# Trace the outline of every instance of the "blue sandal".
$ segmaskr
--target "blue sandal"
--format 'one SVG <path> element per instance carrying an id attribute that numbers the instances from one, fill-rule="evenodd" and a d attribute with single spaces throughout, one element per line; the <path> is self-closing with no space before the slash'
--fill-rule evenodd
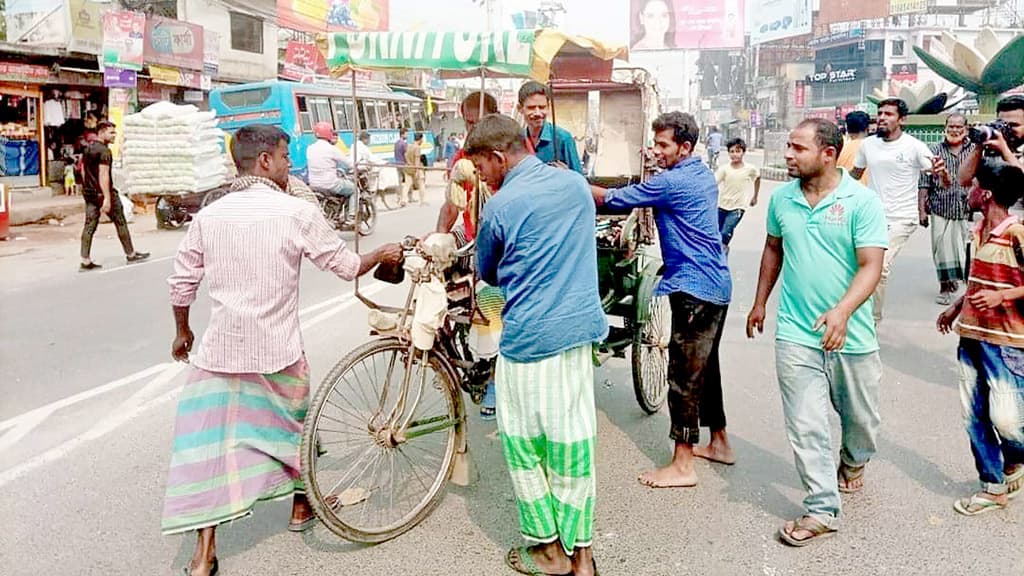
<path id="1" fill-rule="evenodd" d="M 496 419 L 496 395 L 494 381 L 489 381 L 486 386 L 485 394 L 481 403 L 480 412 L 481 419 L 485 421 L 492 421 Z"/>

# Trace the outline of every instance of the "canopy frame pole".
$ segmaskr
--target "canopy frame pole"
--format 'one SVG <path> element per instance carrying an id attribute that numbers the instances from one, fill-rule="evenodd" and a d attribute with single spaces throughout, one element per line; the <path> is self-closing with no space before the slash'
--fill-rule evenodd
<path id="1" fill-rule="evenodd" d="M 557 163 L 560 162 L 560 158 L 558 140 L 558 134 L 555 107 L 554 88 L 549 78 L 547 85 L 547 97 L 550 110 L 550 116 L 552 128 L 553 161 Z M 541 133 L 544 131 L 542 126 Z"/>
<path id="2" fill-rule="evenodd" d="M 360 233 L 360 223 L 359 219 L 360 213 L 359 206 L 360 182 L 358 150 L 358 144 L 361 130 L 359 105 L 356 98 L 357 94 L 356 85 L 356 71 L 354 67 L 350 67 L 353 113 L 353 126 L 352 161 L 355 181 L 356 209 L 356 213 L 354 216 L 354 250 L 359 255 Z M 354 283 L 354 293 L 360 300 L 359 291 L 360 279 L 357 273 Z"/>

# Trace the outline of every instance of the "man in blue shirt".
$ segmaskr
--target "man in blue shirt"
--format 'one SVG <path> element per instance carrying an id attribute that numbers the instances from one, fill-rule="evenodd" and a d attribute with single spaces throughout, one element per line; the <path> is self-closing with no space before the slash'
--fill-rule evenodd
<path id="1" fill-rule="evenodd" d="M 506 300 L 496 377 L 498 429 L 517 500 L 521 533 L 532 546 L 511 548 L 505 561 L 520 573 L 593 575 L 595 570 L 592 552 L 595 478 L 596 412 L 594 398 L 592 343 L 605 339 L 609 330 L 599 297 L 595 235 L 596 212 L 587 182 L 577 173 L 546 165 L 527 151 L 524 137 L 515 119 L 497 114 L 484 117 L 469 135 L 465 152 L 495 194 L 484 207 L 477 236 L 477 270 L 484 281 L 501 289 Z"/>
<path id="2" fill-rule="evenodd" d="M 545 163 L 559 162 L 574 171 L 583 174 L 583 167 L 579 157 L 573 135 L 563 128 L 554 126 L 547 121 L 550 99 L 549 88 L 544 84 L 532 80 L 523 84 L 519 92 L 519 110 L 525 120 L 528 150 Z"/>
<path id="3" fill-rule="evenodd" d="M 709 135 L 707 139 L 708 163 L 713 169 L 717 168 L 717 159 L 722 148 L 724 136 L 718 131 L 717 127 L 711 127 Z"/>
<path id="4" fill-rule="evenodd" d="M 644 183 L 614 190 L 592 189 L 596 202 L 613 210 L 649 207 L 654 209 L 664 263 L 664 273 L 654 295 L 668 295 L 672 311 L 672 336 L 669 352 L 668 380 L 670 387 L 668 399 L 672 424 L 670 437 L 676 442 L 672 461 L 668 466 L 642 474 L 639 482 L 651 487 L 691 487 L 697 484 L 693 457 L 697 456 L 725 464 L 734 464 L 734 456 L 728 440 L 722 395 L 719 346 L 731 292 L 731 280 L 718 226 L 717 186 L 714 174 L 692 153 L 700 130 L 691 115 L 676 111 L 660 115 L 653 123 L 655 157 L 664 171 Z M 709 446 L 699 446 L 699 424 L 709 427 L 712 434 Z"/>
<path id="5" fill-rule="evenodd" d="M 394 146 L 394 164 L 397 166 L 403 166 L 405 163 L 405 157 L 408 145 L 407 138 L 407 130 L 404 126 L 399 129 L 399 137 Z M 404 185 L 405 177 L 404 170 L 398 170 L 400 176 L 400 180 Z"/>

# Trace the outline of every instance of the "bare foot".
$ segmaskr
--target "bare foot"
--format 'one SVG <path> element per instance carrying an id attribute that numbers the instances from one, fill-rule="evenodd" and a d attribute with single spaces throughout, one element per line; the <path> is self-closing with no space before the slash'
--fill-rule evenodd
<path id="1" fill-rule="evenodd" d="M 596 566 L 591 548 L 582 548 L 576 547 L 572 560 L 572 573 L 576 576 L 596 576 Z"/>
<path id="2" fill-rule="evenodd" d="M 727 465 L 731 465 L 735 464 L 735 456 L 731 447 L 719 445 L 713 442 L 706 446 L 693 446 L 693 452 L 694 456 L 718 463 Z"/>
<path id="3" fill-rule="evenodd" d="M 674 464 L 669 465 L 652 471 L 645 472 L 638 477 L 638 481 L 642 484 L 649 487 L 654 488 L 693 487 L 697 486 L 697 476 L 694 469 L 686 470 Z"/>

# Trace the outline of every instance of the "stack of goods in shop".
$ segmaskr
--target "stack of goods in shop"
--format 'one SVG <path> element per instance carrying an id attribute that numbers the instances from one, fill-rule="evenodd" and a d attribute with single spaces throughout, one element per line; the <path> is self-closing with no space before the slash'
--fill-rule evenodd
<path id="1" fill-rule="evenodd" d="M 206 191 L 222 185 L 227 181 L 228 175 L 225 151 L 225 133 L 219 129 L 213 112 L 201 112 L 195 106 L 158 102 L 133 115 L 126 116 L 124 123 L 124 168 L 127 191 L 133 195 L 157 195 L 182 194 Z"/>

